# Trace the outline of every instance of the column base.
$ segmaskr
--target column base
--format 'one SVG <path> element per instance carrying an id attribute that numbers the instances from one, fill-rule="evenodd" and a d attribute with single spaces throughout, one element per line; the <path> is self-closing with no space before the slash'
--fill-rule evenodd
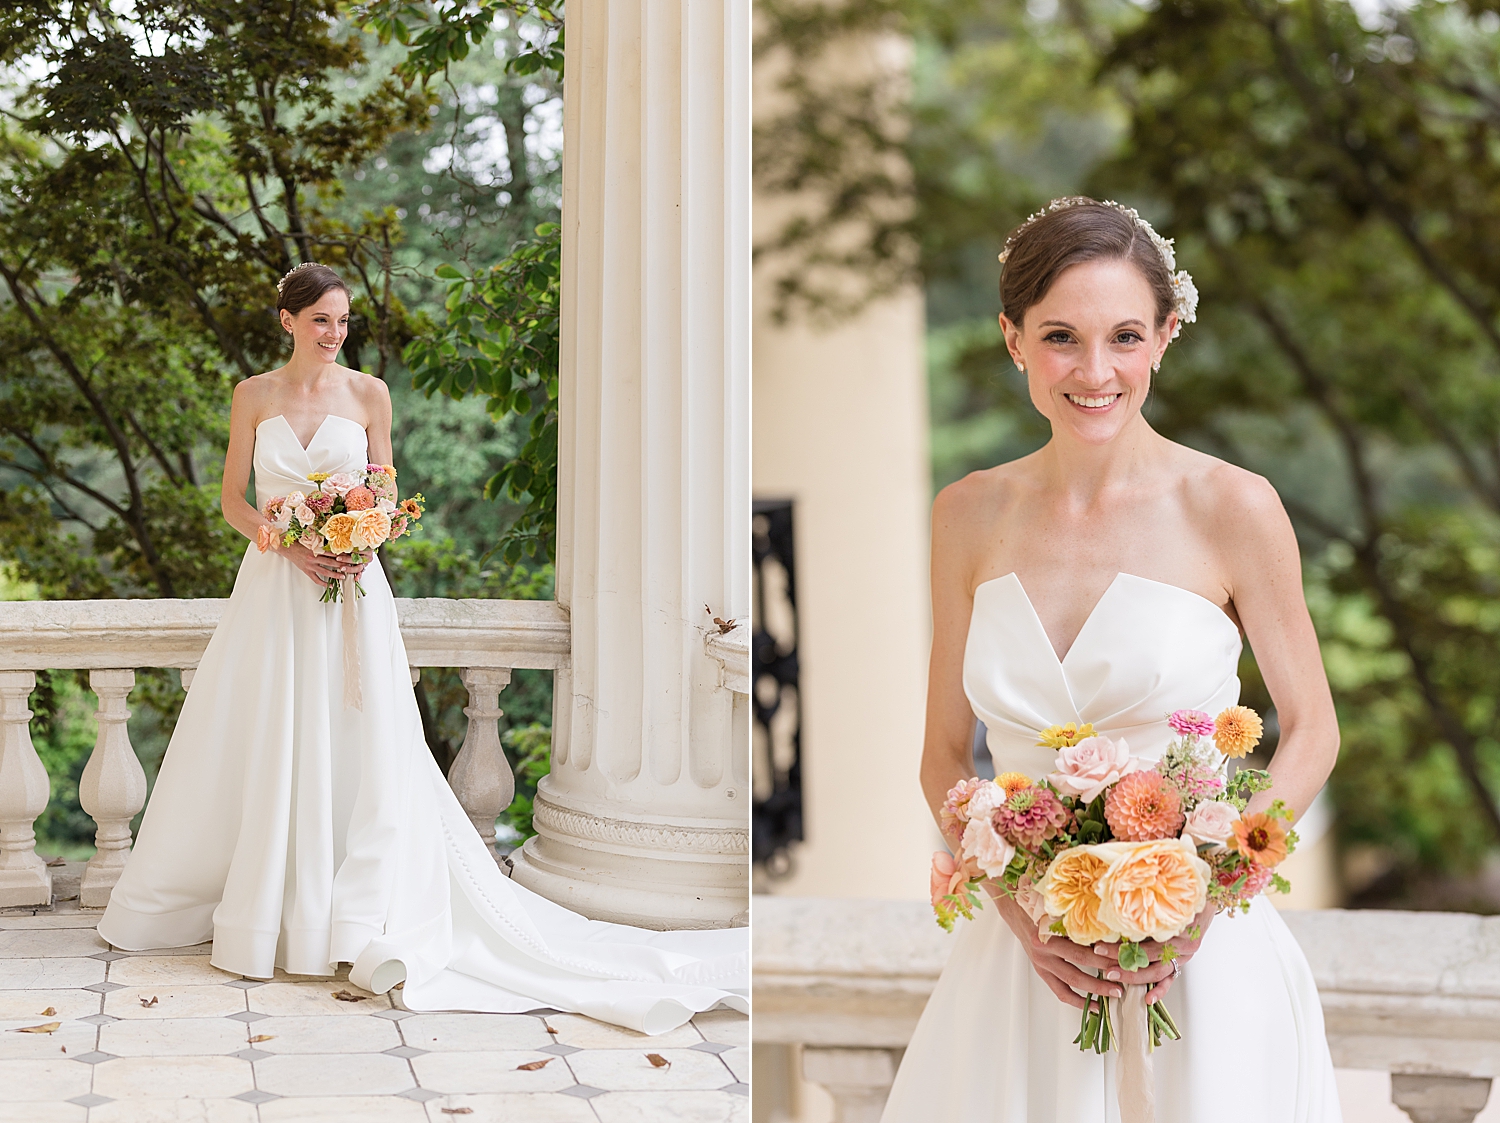
<path id="1" fill-rule="evenodd" d="M 513 880 L 569 909 L 591 918 L 656 930 L 726 928 L 748 924 L 748 837 L 744 827 L 709 821 L 614 813 L 606 815 L 562 801 L 555 793 L 539 790 L 534 805 L 534 826 L 539 833 L 513 854 Z"/>
<path id="2" fill-rule="evenodd" d="M 39 859 L 36 865 L 18 869 L 0 869 L 0 907 L 49 906 L 52 902 L 52 883 L 51 872 Z"/>

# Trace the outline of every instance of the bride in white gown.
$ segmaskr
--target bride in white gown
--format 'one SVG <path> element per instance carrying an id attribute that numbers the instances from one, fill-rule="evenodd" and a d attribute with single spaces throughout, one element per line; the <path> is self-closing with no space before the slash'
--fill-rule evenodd
<path id="1" fill-rule="evenodd" d="M 948 788 L 974 772 L 970 748 L 975 714 L 983 721 L 995 769 L 1041 778 L 1054 769 L 1055 752 L 1036 746 L 1038 731 L 1056 723 L 1091 722 L 1099 733 L 1126 740 L 1133 754 L 1154 760 L 1172 736 L 1165 719 L 1174 709 L 1218 710 L 1237 701 L 1241 631 L 1249 639 L 1276 707 L 1279 740 L 1270 768 L 1275 788 L 1251 801 L 1257 811 L 1276 798 L 1303 812 L 1325 781 L 1337 754 L 1338 727 L 1302 590 L 1297 544 L 1278 497 L 1266 480 L 1160 437 L 1141 416 L 1153 372 L 1182 320 L 1193 316 L 1197 294 L 1149 226 L 1118 205 L 1059 199 L 1010 236 L 1001 286 L 1005 340 L 1036 407 L 1051 422 L 1052 440 L 1036 454 L 968 477 L 943 491 L 934 506 L 932 549 L 934 628 L 921 784 L 936 818 Z M 1111 946 L 1039 939 L 1036 925 L 1013 900 L 996 900 L 961 925 L 952 953 L 908 1047 L 882 1117 L 886 1123 L 1117 1123 L 1114 1054 L 1082 1053 L 1074 1042 L 1085 991 L 1119 997 L 1121 982 L 1151 984 L 1148 1001 L 1167 999 L 1184 1040 L 1164 1043 L 1153 1056 L 1157 1123 L 1340 1123 L 1340 1112 L 1318 998 L 1308 964 L 1273 905 L 1260 897 L 1246 916 L 1200 915 L 1201 940 L 1173 940 L 1182 955 L 1165 964 L 1151 943 L 1152 965 L 1122 977 Z"/>
<path id="2" fill-rule="evenodd" d="M 581 1013 L 648 1033 L 661 1033 L 718 1004 L 747 1010 L 748 943 L 746 930 L 658 932 L 587 920 L 515 884 L 500 872 L 442 776 L 424 742 L 391 592 L 378 563 L 363 572 L 364 597 L 355 604 L 361 709 L 344 706 L 345 636 L 340 605 L 320 602 L 325 580 L 359 573 L 346 559 L 316 555 L 299 545 L 262 552 L 249 547 L 219 625 L 201 659 L 164 760 L 132 854 L 97 930 L 111 945 L 132 951 L 213 941 L 212 964 L 249 977 L 270 978 L 274 971 L 330 977 L 339 963 L 351 963 L 350 981 L 379 994 L 403 981 L 402 1002 L 410 1009 L 516 1012 L 545 1007 Z M 287 276 L 279 288 L 282 324 L 294 339 L 294 355 L 285 368 L 241 382 L 235 390 L 223 491 L 224 517 L 251 541 L 268 520 L 244 499 L 253 465 L 257 502 L 307 488 L 309 472 L 362 471 L 367 462 L 391 463 L 390 402 L 384 383 L 335 363 L 347 330 L 348 291 L 332 269 L 306 264 Z"/>

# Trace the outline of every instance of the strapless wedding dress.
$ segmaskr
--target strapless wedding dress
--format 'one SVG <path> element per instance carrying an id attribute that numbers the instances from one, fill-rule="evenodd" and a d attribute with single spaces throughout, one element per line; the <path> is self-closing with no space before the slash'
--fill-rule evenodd
<path id="1" fill-rule="evenodd" d="M 1126 740 L 1133 754 L 1158 759 L 1172 736 L 1164 718 L 1174 709 L 1193 708 L 1215 713 L 1238 700 L 1239 630 L 1216 605 L 1182 588 L 1121 573 L 1096 605 L 1067 655 L 1060 662 L 1018 578 L 1013 574 L 984 583 L 976 592 L 963 669 L 966 694 L 987 730 L 987 743 L 997 771 L 1017 771 L 1038 779 L 1054 769 L 1055 751 L 1036 746 L 1038 731 L 1058 722 L 1091 722 L 1099 733 Z M 1113 1054 L 1082 1053 L 1075 1043 L 1081 1012 L 1060 1002 L 1036 975 L 1021 945 L 988 901 L 972 922 L 960 921 L 951 956 L 915 1030 L 881 1118 L 884 1123 L 1117 1123 Z M 1246 915 L 1218 916 L 1166 1000 L 1184 1037 L 1153 1052 L 1157 1123 L 1342 1123 L 1319 999 L 1309 965 L 1274 906 L 1261 897 Z"/>
<path id="2" fill-rule="evenodd" d="M 655 932 L 585 919 L 523 888 L 500 872 L 437 767 L 424 741 L 391 591 L 378 563 L 366 569 L 356 610 L 362 710 L 344 708 L 341 606 L 320 603 L 321 589 L 284 558 L 251 547 L 186 697 L 131 856 L 97 929 L 110 944 L 132 951 L 213 942 L 212 964 L 226 971 L 267 979 L 275 969 L 323 977 L 348 961 L 354 984 L 379 993 L 404 980 L 401 1000 L 410 1009 L 518 1012 L 544 1007 L 580 1013 L 649 1033 L 661 1033 L 718 1004 L 747 1010 L 748 944 L 745 930 Z M 363 470 L 367 455 L 366 433 L 355 421 L 330 414 L 305 449 L 280 415 L 259 424 L 254 451 L 255 491 L 265 498 L 308 489 L 308 473 Z"/>

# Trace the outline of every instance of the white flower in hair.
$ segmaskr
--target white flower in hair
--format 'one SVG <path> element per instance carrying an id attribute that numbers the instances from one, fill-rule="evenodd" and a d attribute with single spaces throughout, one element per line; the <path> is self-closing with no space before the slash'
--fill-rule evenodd
<path id="1" fill-rule="evenodd" d="M 1096 204 L 1116 209 L 1131 219 L 1148 237 L 1161 256 L 1171 277 L 1174 294 L 1173 310 L 1177 316 L 1177 322 L 1170 338 L 1174 340 L 1180 333 L 1183 324 L 1195 322 L 1199 295 L 1191 276 L 1186 270 L 1176 270 L 1174 240 L 1164 238 L 1135 210 L 1111 200 Z M 1032 215 L 1011 233 L 999 255 L 999 262 L 1006 263 L 1013 247 L 1019 236 L 1037 220 L 1049 214 L 1081 204 L 1094 204 L 1094 200 L 1079 195 L 1053 199 L 1046 207 Z"/>

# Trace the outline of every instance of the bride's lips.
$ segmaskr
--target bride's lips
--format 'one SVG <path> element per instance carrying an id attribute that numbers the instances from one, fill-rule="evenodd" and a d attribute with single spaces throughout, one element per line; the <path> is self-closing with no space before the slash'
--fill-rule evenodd
<path id="1" fill-rule="evenodd" d="M 1085 395 L 1065 392 L 1063 396 L 1076 408 L 1088 413 L 1101 413 L 1106 412 L 1119 400 L 1123 397 L 1123 392 Z"/>

